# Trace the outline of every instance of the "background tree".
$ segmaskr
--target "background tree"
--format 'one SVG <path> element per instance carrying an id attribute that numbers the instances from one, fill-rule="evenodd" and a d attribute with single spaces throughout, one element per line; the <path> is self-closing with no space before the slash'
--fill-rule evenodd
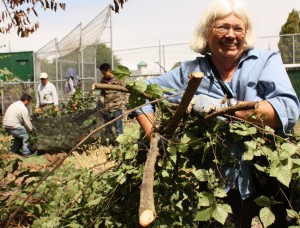
<path id="1" fill-rule="evenodd" d="M 111 55 L 112 51 L 109 47 L 102 43 L 97 45 L 96 54 L 96 60 L 97 68 L 100 64 L 105 63 L 110 63 L 112 62 Z M 114 55 L 114 66 L 116 66 L 120 65 L 121 61 L 121 60 L 118 56 Z"/>
<path id="2" fill-rule="evenodd" d="M 279 50 L 281 53 L 283 61 L 285 64 L 292 63 L 300 63 L 300 53 L 296 53 L 295 51 L 300 49 L 300 19 L 299 12 L 294 9 L 293 9 L 291 13 L 290 12 L 286 22 L 281 28 L 280 35 L 280 39 L 278 45 Z M 294 35 L 284 36 L 286 34 L 292 34 Z"/>

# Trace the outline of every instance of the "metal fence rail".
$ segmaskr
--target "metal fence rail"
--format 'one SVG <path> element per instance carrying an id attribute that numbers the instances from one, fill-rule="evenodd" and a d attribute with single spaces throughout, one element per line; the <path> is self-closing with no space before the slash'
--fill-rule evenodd
<path id="1" fill-rule="evenodd" d="M 192 51 L 189 46 L 189 43 L 182 43 L 164 44 L 160 43 L 155 46 L 149 46 L 129 48 L 117 50 L 114 50 L 114 54 L 122 59 L 122 65 L 131 66 L 133 61 L 138 64 L 141 60 L 147 63 L 148 72 L 158 72 L 162 73 L 164 70 L 168 71 L 178 62 L 195 59 L 194 58 L 200 55 Z M 284 64 L 300 64 L 300 34 L 288 34 L 286 35 L 270 36 L 266 36 L 258 37 L 255 47 L 262 49 L 269 50 L 279 51 L 281 53 Z"/>

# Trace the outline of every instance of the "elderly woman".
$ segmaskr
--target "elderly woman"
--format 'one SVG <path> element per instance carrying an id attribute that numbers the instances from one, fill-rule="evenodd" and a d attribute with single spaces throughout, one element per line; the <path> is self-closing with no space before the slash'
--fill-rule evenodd
<path id="1" fill-rule="evenodd" d="M 293 128 L 298 120 L 299 114 L 299 102 L 285 69 L 279 52 L 261 50 L 254 48 L 255 38 L 253 34 L 251 21 L 246 10 L 241 2 L 237 1 L 232 1 L 220 0 L 212 3 L 205 13 L 196 30 L 191 45 L 193 50 L 203 55 L 192 61 L 183 62 L 179 67 L 156 78 L 149 80 L 148 83 L 158 84 L 162 87 L 175 89 L 167 95 L 178 93 L 186 88 L 188 81 L 188 75 L 193 72 L 202 72 L 206 75 L 196 93 L 204 96 L 196 97 L 200 101 L 206 100 L 207 106 L 213 103 L 220 102 L 224 95 L 223 84 L 232 95 L 240 103 L 260 101 L 257 111 L 258 116 L 264 116 L 264 124 L 276 129 L 281 129 L 286 133 L 290 132 Z M 149 119 L 153 119 L 153 110 L 151 106 L 146 106 L 143 111 L 138 113 L 137 119 L 146 133 L 151 134 L 153 125 Z M 246 120 L 252 111 L 236 111 L 235 116 Z M 174 97 L 171 101 L 176 102 L 180 102 L 180 97 Z M 213 70 L 213 66 L 219 74 L 217 76 Z M 200 111 L 205 111 L 207 107 L 202 107 Z M 141 113 L 147 113 L 147 117 Z"/>
<path id="2" fill-rule="evenodd" d="M 212 3 L 205 12 L 197 27 L 191 43 L 192 49 L 201 55 L 194 60 L 182 62 L 179 67 L 156 78 L 147 81 L 147 83 L 157 84 L 165 88 L 172 88 L 173 90 L 166 95 L 176 94 L 185 90 L 189 81 L 188 75 L 193 72 L 203 72 L 205 76 L 195 94 L 195 103 L 193 107 L 195 112 L 207 112 L 212 105 L 220 109 L 239 103 L 258 101 L 257 113 L 258 117 L 263 117 L 256 120 L 248 117 L 252 114 L 252 110 L 247 111 L 236 111 L 234 115 L 242 119 L 263 124 L 282 131 L 287 134 L 293 129 L 299 117 L 299 101 L 289 79 L 283 64 L 280 54 L 274 51 L 261 50 L 254 48 L 255 40 L 251 21 L 245 6 L 239 0 L 217 0 Z M 246 169 L 241 162 L 235 170 L 226 172 L 231 179 L 228 183 L 227 190 L 231 189 L 236 182 L 238 182 L 239 191 L 242 199 L 244 200 L 251 196 L 253 187 L 249 178 L 249 170 L 245 172 L 242 170 Z M 136 118 L 149 138 L 153 128 L 154 111 L 152 106 L 148 105 L 136 114 Z M 222 101 L 225 95 L 233 98 L 223 105 Z M 180 102 L 181 96 L 171 98 L 171 102 Z M 250 227 L 250 223 L 247 223 L 245 227 Z"/>

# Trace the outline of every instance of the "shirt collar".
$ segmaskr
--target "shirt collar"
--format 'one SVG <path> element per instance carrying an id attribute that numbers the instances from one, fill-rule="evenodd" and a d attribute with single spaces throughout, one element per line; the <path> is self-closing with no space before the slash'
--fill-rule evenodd
<path id="1" fill-rule="evenodd" d="M 259 53 L 258 49 L 252 48 L 254 49 L 250 49 L 246 51 L 245 51 L 244 55 L 241 57 L 240 62 L 240 63 L 248 59 L 257 59 L 259 55 Z"/>
<path id="2" fill-rule="evenodd" d="M 112 82 L 114 80 L 114 76 L 108 79 L 104 77 L 104 79 L 108 82 Z"/>

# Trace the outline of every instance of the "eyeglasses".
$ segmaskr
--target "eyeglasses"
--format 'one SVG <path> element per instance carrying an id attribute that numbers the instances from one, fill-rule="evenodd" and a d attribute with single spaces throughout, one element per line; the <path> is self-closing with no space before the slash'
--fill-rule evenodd
<path id="1" fill-rule="evenodd" d="M 43 81 L 47 79 L 44 78 L 39 79 Z"/>
<path id="2" fill-rule="evenodd" d="M 229 30 L 232 29 L 234 34 L 238 37 L 244 37 L 246 32 L 244 28 L 243 28 L 239 25 L 222 24 L 220 24 L 220 25 L 212 26 L 212 27 L 217 35 L 221 35 L 220 36 L 228 34 Z"/>

